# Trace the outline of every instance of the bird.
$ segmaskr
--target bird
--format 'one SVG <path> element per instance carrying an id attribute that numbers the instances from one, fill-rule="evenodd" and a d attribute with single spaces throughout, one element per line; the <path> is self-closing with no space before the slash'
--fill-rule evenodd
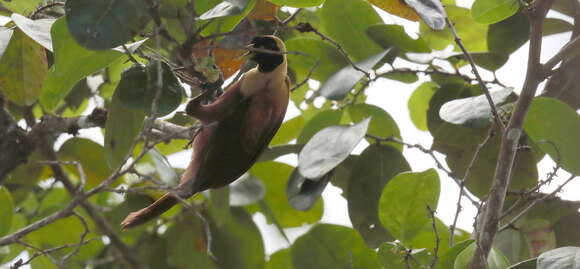
<path id="1" fill-rule="evenodd" d="M 181 200 L 203 191 L 228 185 L 248 171 L 268 145 L 281 125 L 285 116 L 290 94 L 290 83 L 287 73 L 286 47 L 281 39 L 273 35 L 255 36 L 250 44 L 247 57 L 257 63 L 256 67 L 243 74 L 240 79 L 226 88 L 223 94 L 210 104 L 202 104 L 201 95 L 189 101 L 186 107 L 186 113 L 200 121 L 202 127 L 193 140 L 193 150 L 190 162 L 181 177 L 180 182 L 173 192 L 167 193 L 147 207 L 131 213 L 120 223 L 123 230 L 140 225 L 157 217 Z"/>

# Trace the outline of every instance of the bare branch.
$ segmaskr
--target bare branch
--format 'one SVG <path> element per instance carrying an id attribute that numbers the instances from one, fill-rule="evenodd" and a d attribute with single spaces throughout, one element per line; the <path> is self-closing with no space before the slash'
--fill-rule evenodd
<path id="1" fill-rule="evenodd" d="M 490 93 L 485 83 L 481 77 L 473 59 L 470 53 L 466 49 L 456 31 L 454 24 L 450 21 L 448 17 L 446 17 L 447 24 L 450 29 L 456 43 L 466 57 L 472 69 L 472 70 L 478 81 L 481 89 L 485 96 L 490 106 L 493 117 L 495 124 L 501 129 L 505 128 L 498 113 L 496 105 L 494 103 Z"/>
<path id="2" fill-rule="evenodd" d="M 533 200 L 527 207 L 522 210 L 508 222 L 499 228 L 498 232 L 500 232 L 508 228 L 513 226 L 517 220 L 518 220 L 533 208 L 536 204 L 549 198 L 554 196 L 563 189 L 563 187 L 573 180 L 573 179 L 577 177 L 575 175 L 571 175 L 567 180 L 560 185 L 555 190 L 550 193 L 545 195 L 538 199 Z"/>
<path id="3" fill-rule="evenodd" d="M 434 269 L 436 267 L 438 259 L 438 255 L 440 243 L 441 240 L 438 233 L 436 225 L 435 211 L 428 205 L 427 204 L 427 208 L 429 215 L 431 219 L 433 232 L 435 236 L 435 246 L 433 250 L 433 256 L 432 261 L 430 265 L 430 268 Z"/>
<path id="4" fill-rule="evenodd" d="M 459 184 L 460 190 L 458 200 L 456 206 L 456 211 L 452 225 L 450 227 L 450 233 L 449 246 L 453 246 L 454 236 L 459 215 L 462 209 L 461 202 L 462 198 L 465 194 L 465 187 L 467 180 L 480 153 L 482 149 L 488 142 L 494 134 L 493 127 L 490 127 L 488 134 L 484 140 L 479 144 L 477 146 L 475 151 L 462 179 L 461 179 Z"/>
<path id="5" fill-rule="evenodd" d="M 356 70 L 362 72 L 370 81 L 371 77 L 371 76 L 369 72 L 365 71 L 359 67 L 351 60 L 349 56 L 339 43 L 328 37 L 320 32 L 311 25 L 308 23 L 300 23 L 296 26 L 296 30 L 297 30 L 303 33 L 307 32 L 311 32 L 320 37 L 321 39 L 330 43 L 343 55 L 352 67 Z"/>
<path id="6" fill-rule="evenodd" d="M 547 78 L 553 71 L 552 69 L 560 62 L 566 59 L 572 59 L 578 56 L 578 52 L 580 51 L 580 36 L 577 36 L 572 40 L 562 47 L 559 52 L 546 62 L 543 67 L 543 72 Z"/>
<path id="7" fill-rule="evenodd" d="M 491 249 L 495 236 L 498 230 L 498 226 L 508 186 L 510 181 L 512 168 L 514 163 L 520 137 L 522 133 L 523 121 L 537 90 L 540 80 L 542 69 L 540 62 L 540 57 L 542 41 L 542 30 L 543 22 L 549 6 L 549 0 L 537 0 L 531 9 L 528 13 L 528 17 L 530 22 L 530 44 L 526 77 L 523 88 L 511 118 L 502 136 L 500 150 L 493 181 L 482 217 L 481 226 L 478 226 L 475 254 L 469 268 L 474 269 L 485 268 L 487 258 Z"/>

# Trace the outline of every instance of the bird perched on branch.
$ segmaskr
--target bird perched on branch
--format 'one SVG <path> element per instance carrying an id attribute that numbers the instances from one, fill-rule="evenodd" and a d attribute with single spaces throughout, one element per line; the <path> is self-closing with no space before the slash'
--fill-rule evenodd
<path id="1" fill-rule="evenodd" d="M 181 178 L 180 183 L 174 192 L 167 193 L 147 207 L 129 214 L 121 223 L 123 229 L 131 228 L 155 218 L 175 205 L 179 200 L 176 196 L 182 199 L 188 198 L 197 193 L 212 188 L 218 188 L 229 184 L 238 178 L 250 168 L 268 145 L 283 121 L 289 100 L 289 81 L 287 75 L 286 49 L 283 41 L 273 35 L 255 37 L 251 43 L 248 56 L 257 63 L 257 67 L 248 71 L 211 104 L 202 105 L 200 95 L 189 102 L 186 109 L 187 114 L 198 119 L 203 125 L 193 142 L 193 151 L 190 163 Z"/>

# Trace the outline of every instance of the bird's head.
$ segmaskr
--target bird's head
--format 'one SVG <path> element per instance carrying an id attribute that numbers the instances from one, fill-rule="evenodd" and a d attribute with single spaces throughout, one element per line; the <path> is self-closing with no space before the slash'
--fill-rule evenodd
<path id="1" fill-rule="evenodd" d="M 255 61 L 258 65 L 258 70 L 261 72 L 271 72 L 279 66 L 286 61 L 286 56 L 284 53 L 286 52 L 286 48 L 282 40 L 275 36 L 271 35 L 266 35 L 264 36 L 258 36 L 253 39 L 250 45 L 251 48 L 256 49 L 263 50 L 265 51 L 250 51 L 249 54 L 251 60 Z M 272 51 L 271 53 L 266 51 Z"/>

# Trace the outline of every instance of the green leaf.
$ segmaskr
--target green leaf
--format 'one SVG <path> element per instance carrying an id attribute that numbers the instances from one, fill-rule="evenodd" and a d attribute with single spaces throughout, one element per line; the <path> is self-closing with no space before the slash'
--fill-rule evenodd
<path id="1" fill-rule="evenodd" d="M 376 136 L 384 138 L 392 137 L 401 138 L 399 129 L 397 124 L 388 112 L 377 106 L 368 104 L 356 104 L 354 105 L 348 106 L 347 111 L 352 121 L 357 122 L 367 118 L 371 118 L 367 133 Z M 389 145 L 395 148 L 402 150 L 402 145 L 397 143 L 389 142 L 381 142 L 384 144 Z M 370 143 L 376 142 L 375 139 L 366 137 L 366 140 Z"/>
<path id="2" fill-rule="evenodd" d="M 50 30 L 55 20 L 53 19 L 47 19 L 31 20 L 26 17 L 16 13 L 11 15 L 11 18 L 18 27 L 21 30 L 28 36 L 42 46 L 48 50 L 52 52 L 53 51 L 52 44 L 52 40 L 50 34 Z"/>
<path id="3" fill-rule="evenodd" d="M 165 156 L 164 156 L 159 152 L 155 149 L 150 149 L 147 153 L 151 160 L 155 169 L 159 180 L 165 184 L 169 186 L 177 186 L 179 183 L 179 178 L 175 171 L 171 166 L 171 165 L 168 161 Z"/>
<path id="4" fill-rule="evenodd" d="M 419 233 L 423 226 L 429 223 L 430 219 L 428 215 L 428 206 L 435 211 L 439 196 L 440 184 L 438 175 L 434 169 L 429 169 L 424 172 L 418 173 L 406 172 L 399 174 L 390 180 L 382 192 L 379 202 L 379 217 L 381 222 L 394 237 L 400 240 L 404 243 L 410 242 Z"/>
<path id="5" fill-rule="evenodd" d="M 396 175 L 402 172 L 411 170 L 409 165 L 400 151 L 393 147 L 379 144 L 372 144 L 364 150 L 354 165 L 348 183 L 348 187 L 345 191 L 348 204 L 349 216 L 353 226 L 363 238 L 368 246 L 372 248 L 378 247 L 381 243 L 393 240 L 393 238 L 380 222 L 379 217 L 379 200 L 385 185 Z"/>
<path id="6" fill-rule="evenodd" d="M 316 93 L 331 100 L 342 100 L 354 86 L 365 74 L 359 70 L 355 69 L 352 65 L 348 65 L 331 76 L 320 88 Z M 354 63 L 357 67 L 367 72 L 369 71 L 376 65 L 386 56 L 390 49 L 387 50 L 372 56 L 360 62 Z"/>
<path id="7" fill-rule="evenodd" d="M 560 163 L 564 169 L 574 174 L 580 174 L 580 144 L 577 143 L 577 137 L 580 137 L 580 116 L 570 107 L 561 101 L 554 99 L 545 97 L 541 97 L 534 100 L 531 105 L 524 123 L 524 128 L 527 134 L 535 141 L 539 143 L 539 147 L 545 152 L 548 153 L 553 160 Z"/>
<path id="8" fill-rule="evenodd" d="M 249 205 L 255 203 L 264 198 L 266 192 L 266 188 L 264 184 L 259 180 L 248 174 L 245 175 L 235 181 L 229 185 L 230 195 L 229 199 L 232 206 L 244 206 Z"/>
<path id="9" fill-rule="evenodd" d="M 202 31 L 202 35 L 206 36 L 214 34 L 228 32 L 232 30 L 249 14 L 256 4 L 257 0 L 229 0 L 226 2 L 239 2 L 238 8 L 244 8 L 237 14 L 224 17 L 214 18 L 210 24 L 206 26 Z M 199 1 L 195 3 L 196 14 L 203 14 L 223 2 L 220 0 L 207 0 L 205 1 Z M 208 22 L 201 20 L 197 24 L 198 27 L 203 27 L 201 26 Z"/>
<path id="10" fill-rule="evenodd" d="M 286 192 L 289 201 L 293 208 L 303 211 L 311 209 L 319 199 L 323 191 L 333 175 L 333 170 L 319 178 L 315 179 L 310 179 L 303 177 L 296 168 L 291 175 L 287 185 Z"/>
<path id="11" fill-rule="evenodd" d="M 404 52 L 411 52 L 424 53 L 431 52 L 429 48 L 422 38 L 414 39 L 407 35 L 403 27 L 399 25 L 381 24 L 376 24 L 378 25 L 373 25 L 366 29 L 366 33 L 378 44 L 385 48 L 394 47 Z"/>
<path id="12" fill-rule="evenodd" d="M 346 200 L 348 192 L 348 188 L 353 169 L 360 155 L 349 155 L 340 165 L 335 168 L 331 181 L 333 185 L 343 190 L 341 194 Z"/>
<path id="13" fill-rule="evenodd" d="M 0 247 L 0 263 L 5 263 L 14 259 L 19 256 L 24 249 L 24 246 L 17 244 L 11 244 L 6 246 Z M 13 214 L 12 218 L 11 227 L 9 231 L 5 234 L 10 234 L 15 232 L 19 230 L 28 224 L 26 218 L 22 214 Z M 0 215 L 6 214 L 4 210 Z M 3 225 L 3 219 L 0 223 L 0 225 Z M 1 232 L 0 236 L 4 236 Z M 0 201 L 0 208 L 2 205 Z M 1 190 L 4 187 L 0 187 Z M 0 190 L 0 194 L 2 191 Z"/>
<path id="14" fill-rule="evenodd" d="M 25 1 L 2 1 L 2 6 L 6 8 L 15 13 L 26 14 L 27 14 L 33 11 L 40 5 L 45 1 L 41 0 L 27 0 Z"/>
<path id="15" fill-rule="evenodd" d="M 370 4 L 362 0 L 326 0 L 320 11 L 321 27 L 322 32 L 340 44 L 343 48 L 354 61 L 360 61 L 377 54 L 384 50 L 374 43 L 365 33 L 366 29 L 372 25 L 378 24 L 384 22 Z"/>
<path id="16" fill-rule="evenodd" d="M 297 139 L 297 144 L 304 144 L 308 142 L 317 132 L 329 126 L 338 125 L 340 122 L 343 115 L 343 110 L 325 110 L 320 112 L 310 119 L 303 128 L 299 135 Z"/>
<path id="17" fill-rule="evenodd" d="M 417 87 L 410 97 L 408 101 L 408 106 L 411 120 L 416 127 L 420 130 L 424 131 L 428 131 L 427 124 L 427 112 L 429 108 L 429 103 L 432 97 L 438 89 L 438 85 L 432 82 L 425 82 L 418 87 Z"/>
<path id="18" fill-rule="evenodd" d="M 367 118 L 356 124 L 351 126 L 333 126 L 325 128 L 314 135 L 308 142 L 301 151 L 298 157 L 298 168 L 301 175 L 310 179 L 317 179 L 326 174 L 348 157 L 357 144 L 363 139 L 367 131 L 370 120 L 371 119 Z"/>
<path id="19" fill-rule="evenodd" d="M 467 86 L 460 84 L 445 84 L 435 94 L 430 101 L 428 113 L 428 127 L 434 138 L 432 149 L 446 155 L 447 163 L 454 174 L 463 177 L 478 146 L 488 134 L 489 128 L 469 128 L 444 122 L 439 117 L 439 111 L 442 104 L 454 99 L 472 96 L 477 86 Z M 489 190 L 495 169 L 501 138 L 496 133 L 480 151 L 480 153 L 469 174 L 466 185 L 470 192 L 480 197 L 484 197 Z M 509 189 L 517 191 L 534 186 L 537 182 L 538 176 L 535 156 L 539 154 L 532 146 L 532 150 L 519 151 Z"/>
<path id="20" fill-rule="evenodd" d="M 71 34 L 75 39 L 78 44 L 89 49 L 98 50 L 107 50 L 124 44 L 133 38 L 133 36 L 140 32 L 150 18 L 148 11 L 149 7 L 146 1 L 134 0 L 112 0 L 102 1 L 80 0 L 70 0 L 65 3 L 66 15 L 66 21 Z"/>
<path id="21" fill-rule="evenodd" d="M 551 228 L 553 224 L 548 220 L 543 218 L 535 218 L 531 216 L 525 219 L 520 219 L 517 224 L 517 227 L 521 229 L 520 232 L 523 238 L 531 258 L 532 257 L 537 256 L 543 252 L 553 249 L 557 247 L 555 231 Z M 529 258 L 526 255 L 525 258 Z"/>
<path id="22" fill-rule="evenodd" d="M 292 246 L 292 258 L 295 268 L 305 269 L 334 268 L 365 268 L 369 269 L 376 268 L 381 268 L 375 252 L 365 246 L 363 241 L 351 228 L 336 225 L 326 224 L 318 224 L 307 233 L 296 240 Z"/>
<path id="23" fill-rule="evenodd" d="M 576 269 L 580 268 L 579 258 L 580 256 L 580 247 L 575 247 L 569 246 L 551 250 L 541 254 L 537 260 L 537 269 L 561 269 L 565 268 Z"/>
<path id="24" fill-rule="evenodd" d="M 46 56 L 44 48 L 38 44 L 20 30 L 14 30 L 11 36 L 10 41 L 4 52 L 0 58 L 0 90 L 6 98 L 15 103 L 21 105 L 31 105 L 38 99 L 48 69 Z"/>
<path id="25" fill-rule="evenodd" d="M 4 186 L 0 186 L 0 237 L 2 237 L 8 233 L 11 229 L 14 211 L 14 204 L 12 198 L 9 191 Z"/>
<path id="26" fill-rule="evenodd" d="M 108 109 L 108 116 L 105 127 L 105 153 L 109 167 L 115 169 L 124 163 L 129 155 L 132 151 L 136 137 L 137 137 L 142 129 L 145 118 L 145 113 L 125 108 L 121 103 L 117 94 L 115 94 Z"/>
<path id="27" fill-rule="evenodd" d="M 112 171 L 107 165 L 104 148 L 100 145 L 88 139 L 75 137 L 66 141 L 59 150 L 59 156 L 64 160 L 76 161 L 80 163 L 87 180 L 87 186 L 90 188 L 94 187 L 100 183 L 108 177 Z M 70 171 L 78 177 L 80 173 L 75 165 L 66 167 Z"/>
<path id="28" fill-rule="evenodd" d="M 198 19 L 203 20 L 207 20 L 222 17 L 236 15 L 241 14 L 249 1 L 247 0 L 225 0 L 209 10 L 199 16 Z"/>
<path id="29" fill-rule="evenodd" d="M 555 18 L 546 18 L 543 24 L 542 33 L 543 36 L 546 36 L 561 33 L 568 32 L 573 30 L 573 25 L 568 22 L 567 21 Z"/>
<path id="30" fill-rule="evenodd" d="M 285 144 L 297 138 L 299 134 L 302 130 L 306 122 L 305 118 L 300 115 L 298 116 L 286 121 L 283 123 L 270 143 L 270 146 L 279 145 Z"/>
<path id="31" fill-rule="evenodd" d="M 85 228 L 79 219 L 74 216 L 60 219 L 31 233 L 26 236 L 26 240 L 30 240 L 35 245 L 40 245 L 46 247 L 54 247 L 66 244 L 71 244 L 78 243 L 80 236 L 85 232 Z"/>
<path id="32" fill-rule="evenodd" d="M 446 269 L 453 268 L 453 266 L 458 255 L 466 248 L 471 245 L 474 241 L 475 240 L 464 240 L 466 241 L 459 242 L 445 252 L 441 257 L 439 263 L 438 263 L 436 268 L 439 269 Z"/>
<path id="33" fill-rule="evenodd" d="M 5 52 L 8 45 L 13 34 L 14 30 L 11 29 L 6 27 L 0 26 L 0 59 Z"/>
<path id="34" fill-rule="evenodd" d="M 519 2 L 516 0 L 475 0 L 471 8 L 471 13 L 475 21 L 479 23 L 486 24 L 491 24 L 499 22 L 510 17 L 516 13 L 519 9 Z"/>
<path id="35" fill-rule="evenodd" d="M 537 258 L 532 258 L 534 259 L 531 259 L 519 262 L 510 266 L 508 269 L 537 269 L 536 265 L 537 263 Z"/>
<path id="36" fill-rule="evenodd" d="M 112 97 L 118 84 L 121 80 L 122 72 L 132 66 L 132 62 L 126 61 L 126 57 L 121 57 L 114 61 L 108 66 L 107 66 L 103 72 L 104 82 L 99 85 L 98 91 L 103 98 L 110 100 Z"/>
<path id="37" fill-rule="evenodd" d="M 467 168 L 469 167 L 472 157 L 475 153 L 478 144 L 482 143 L 488 131 L 487 129 L 473 129 L 446 123 L 440 126 L 434 133 L 434 141 L 433 148 L 438 151 L 446 155 L 448 165 L 454 173 L 463 177 Z M 501 135 L 495 134 L 480 150 L 478 157 L 474 163 L 467 179 L 466 187 L 470 192 L 479 197 L 485 197 L 491 186 L 496 165 L 501 141 Z M 512 179 L 508 190 L 521 191 L 534 186 L 537 182 L 538 178 L 538 172 L 535 157 L 538 153 L 533 150 L 523 150 L 518 152 L 513 170 Z"/>
<path id="38" fill-rule="evenodd" d="M 31 261 L 31 268 L 34 269 L 57 269 L 58 267 L 46 256 L 40 256 Z"/>
<path id="39" fill-rule="evenodd" d="M 554 0 L 551 6 L 552 9 L 561 13 L 568 16 L 573 17 L 575 13 L 574 12 L 576 4 L 573 0 Z"/>
<path id="40" fill-rule="evenodd" d="M 141 264 L 146 264 L 150 268 L 170 268 L 170 265 L 168 263 L 168 257 L 170 245 L 166 239 L 167 233 L 165 233 L 163 237 L 159 237 L 154 235 L 146 236 L 142 236 L 140 243 L 139 248 L 136 249 L 136 257 L 139 257 Z M 197 265 L 201 264 L 200 258 L 196 256 L 195 260 Z M 171 245 L 175 244 L 178 240 L 171 240 Z M 182 231 L 184 238 L 187 231 Z M 188 253 L 187 258 L 192 256 Z M 192 250 L 189 246 L 188 250 Z M 190 244 L 194 241 L 189 241 Z"/>
<path id="41" fill-rule="evenodd" d="M 233 207 L 228 209 L 229 214 L 222 222 L 212 217 L 210 221 L 210 227 L 212 234 L 212 239 L 210 247 L 217 260 L 216 261 L 220 268 L 232 268 L 249 269 L 264 268 L 265 264 L 264 249 L 263 240 L 257 227 L 250 216 L 244 209 Z M 237 245 L 245 247 L 231 247 Z"/>
<path id="42" fill-rule="evenodd" d="M 131 109 L 138 110 L 150 114 L 154 98 L 158 90 L 158 68 L 157 61 L 150 61 L 147 66 L 135 65 L 124 72 L 117 87 L 118 97 L 122 104 Z M 162 70 L 161 83 L 162 81 L 161 95 L 158 102 L 157 116 L 164 116 L 175 110 L 181 103 L 184 93 L 183 88 L 168 64 L 164 62 L 160 62 Z"/>
<path id="43" fill-rule="evenodd" d="M 271 223 L 279 223 L 281 227 L 299 227 L 306 223 L 314 223 L 322 218 L 323 204 L 321 200 L 317 201 L 314 207 L 307 211 L 299 211 L 294 209 L 288 202 L 286 198 L 286 183 L 293 171 L 293 167 L 286 164 L 275 162 L 261 162 L 254 165 L 250 170 L 250 174 L 261 180 L 266 187 L 266 193 L 263 200 L 269 208 L 274 219 L 267 219 Z"/>
<path id="44" fill-rule="evenodd" d="M 257 161 L 259 162 L 266 161 L 270 161 L 282 156 L 290 154 L 298 154 L 302 149 L 304 145 L 302 144 L 288 144 L 286 145 L 270 147 L 266 148 L 262 154 L 260 156 Z"/>
<path id="45" fill-rule="evenodd" d="M 453 5 L 447 5 L 446 8 L 447 14 L 451 22 L 454 23 L 458 34 L 466 48 L 470 52 L 487 52 L 487 39 L 481 34 L 487 32 L 487 25 L 480 24 L 474 21 L 470 13 L 469 9 L 460 7 Z M 437 50 L 443 50 L 449 45 L 453 45 L 455 51 L 460 51 L 459 47 L 454 42 L 454 38 L 449 29 L 446 29 L 442 31 L 436 31 L 429 29 L 424 23 L 420 23 L 420 35 L 430 48 Z"/>
<path id="46" fill-rule="evenodd" d="M 379 246 L 377 255 L 382 262 L 385 268 L 392 269 L 405 269 L 409 267 L 405 265 L 405 256 L 407 255 L 406 251 L 402 248 L 390 242 L 385 242 Z M 409 260 L 414 260 L 413 258 Z"/>
<path id="47" fill-rule="evenodd" d="M 439 254 L 444 253 L 448 250 L 449 246 L 449 237 L 450 239 L 449 227 L 438 218 L 436 217 L 434 218 L 435 224 L 437 231 L 437 238 L 432 227 L 434 221 L 430 217 L 428 224 L 423 226 L 421 230 L 415 237 L 410 244 L 408 245 L 418 249 L 425 248 L 433 251 L 437 243 L 437 239 L 439 239 Z M 460 241 L 460 238 L 458 238 L 463 232 L 456 230 L 455 240 Z"/>
<path id="48" fill-rule="evenodd" d="M 440 1 L 434 0 L 404 0 L 404 2 L 412 8 L 421 18 L 426 25 L 428 25 L 431 29 L 439 31 L 444 29 L 446 24 L 445 19 L 447 15 Z"/>
<path id="49" fill-rule="evenodd" d="M 291 253 L 290 248 L 286 248 L 278 251 L 270 255 L 270 258 L 266 265 L 265 269 L 294 269 L 291 258 Z"/>
<path id="50" fill-rule="evenodd" d="M 495 71 L 501 67 L 507 62 L 509 58 L 509 54 L 505 54 L 504 52 L 500 53 L 490 52 L 480 52 L 478 53 L 470 53 L 476 65 L 491 71 Z M 466 57 L 463 53 L 458 53 L 448 58 L 450 61 L 454 61 L 461 60 L 455 64 L 461 66 L 466 65 L 469 63 Z"/>
<path id="51" fill-rule="evenodd" d="M 432 255 L 425 249 L 412 249 L 412 252 L 401 246 L 391 242 L 386 242 L 380 246 L 377 253 L 380 260 L 383 262 L 384 266 L 383 268 L 394 269 L 422 268 L 428 268 L 431 263 L 433 259 Z"/>
<path id="52" fill-rule="evenodd" d="M 391 79 L 392 80 L 396 80 L 400 82 L 410 84 L 415 82 L 419 79 L 417 74 L 412 72 L 403 72 L 391 71 L 393 72 L 388 72 L 388 73 L 381 76 L 383 78 Z"/>
<path id="53" fill-rule="evenodd" d="M 492 269 L 503 269 L 507 268 L 510 264 L 506 257 L 496 248 L 492 248 L 487 259 L 487 268 Z M 458 254 L 454 263 L 454 269 L 463 269 L 468 268 L 472 260 L 475 250 L 475 243 L 471 243 L 470 245 L 465 248 L 462 252 Z"/>
<path id="54" fill-rule="evenodd" d="M 198 216 L 190 214 L 186 214 L 165 232 L 164 238 L 167 238 L 167 244 L 168 262 L 173 265 L 182 268 L 193 269 L 197 268 L 206 269 L 216 269 L 218 268 L 207 254 L 207 247 L 206 236 L 203 223 Z M 195 264 L 191 262 L 195 260 Z"/>
<path id="55" fill-rule="evenodd" d="M 78 81 L 87 76 L 101 69 L 106 67 L 124 55 L 122 52 L 113 50 L 97 51 L 89 50 L 79 46 L 68 31 L 64 18 L 59 18 L 53 25 L 51 30 L 54 52 L 54 62 L 44 82 L 40 98 L 40 102 L 44 108 L 50 111 L 54 111 L 58 104 L 69 92 Z"/>
<path id="56" fill-rule="evenodd" d="M 316 66 L 312 73 L 311 78 L 323 82 L 344 66 L 349 64 L 346 58 L 334 47 L 332 45 L 321 40 L 305 37 L 296 37 L 286 41 L 287 51 L 298 51 L 306 55 L 287 54 L 289 67 L 297 73 L 297 78 L 302 79 L 306 78 L 311 69 Z"/>
<path id="57" fill-rule="evenodd" d="M 490 25 L 487 32 L 487 44 L 490 51 L 502 54 L 510 54 L 526 43 L 529 38 L 529 23 L 526 15 L 522 13 L 518 13 L 500 22 Z"/>
<path id="58" fill-rule="evenodd" d="M 315 7 L 320 5 L 326 0 L 268 0 L 268 1 L 280 6 L 286 6 L 300 8 Z"/>
<path id="59" fill-rule="evenodd" d="M 482 94 L 477 96 L 453 100 L 446 103 L 440 108 L 439 114 L 442 119 L 450 123 L 464 126 L 472 128 L 480 128 L 489 126 L 492 121 L 493 117 L 491 112 L 491 108 L 486 96 Z M 496 106 L 500 106 L 504 104 L 513 91 L 513 88 L 509 87 L 501 90 L 490 93 L 492 101 Z"/>
<path id="60" fill-rule="evenodd" d="M 556 238 L 556 243 L 558 247 L 574 245 L 580 241 L 580 235 L 573 230 L 580 225 L 580 213 L 579 215 L 576 208 L 576 211 L 573 213 L 563 217 L 557 220 L 551 227 L 554 231 Z M 551 207 L 552 209 L 555 207 Z"/>

